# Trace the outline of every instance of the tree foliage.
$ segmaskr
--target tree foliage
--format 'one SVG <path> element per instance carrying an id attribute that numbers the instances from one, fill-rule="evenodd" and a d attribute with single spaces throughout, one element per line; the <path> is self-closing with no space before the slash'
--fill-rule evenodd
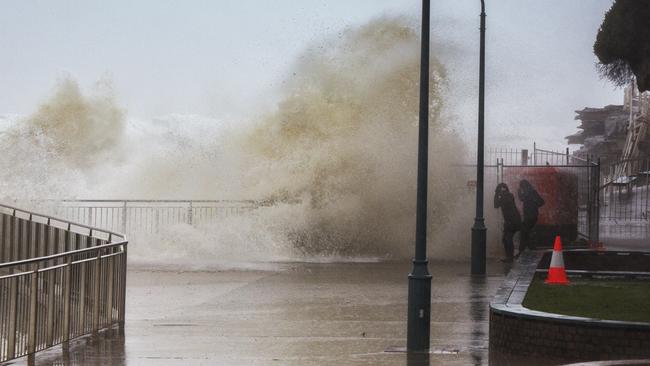
<path id="1" fill-rule="evenodd" d="M 594 52 L 599 61 L 598 67 L 601 75 L 619 86 L 624 85 L 635 75 L 640 92 L 650 90 L 650 0 L 617 0 L 606 14 L 598 32 L 594 47 Z"/>

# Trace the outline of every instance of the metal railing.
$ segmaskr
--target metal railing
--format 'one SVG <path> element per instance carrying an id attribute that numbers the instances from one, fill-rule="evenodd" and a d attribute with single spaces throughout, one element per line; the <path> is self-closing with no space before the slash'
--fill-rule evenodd
<path id="1" fill-rule="evenodd" d="M 537 166 L 552 165 L 556 166 L 561 165 L 584 165 L 589 162 L 585 159 L 580 159 L 571 154 L 569 149 L 559 150 L 549 150 L 538 148 L 534 142 L 532 150 L 525 149 L 503 148 L 489 147 L 486 152 L 486 165 L 500 164 L 508 166 L 517 165 L 521 165 L 525 166 L 530 165 Z M 582 160 L 577 161 L 576 159 Z"/>
<path id="2" fill-rule="evenodd" d="M 29 355 L 80 336 L 124 323 L 127 257 L 127 241 L 124 235 L 31 212 L 0 204 L 0 362 Z"/>
<path id="3" fill-rule="evenodd" d="M 532 157 L 533 165 L 572 165 L 571 157 L 570 152 L 568 147 L 564 150 L 550 150 L 542 149 L 538 148 L 536 143 L 534 143 Z"/>
<path id="4" fill-rule="evenodd" d="M 260 205 L 257 201 L 245 200 L 236 201 L 232 200 L 63 200 L 57 202 L 53 209 L 56 215 L 76 222 L 80 222 L 90 226 L 122 232 L 130 236 L 157 233 L 160 228 L 178 224 L 198 225 L 211 223 L 229 216 L 239 216 L 256 208 Z"/>
<path id="5" fill-rule="evenodd" d="M 601 178 L 601 188 L 603 199 L 603 208 L 601 218 L 620 221 L 641 221 L 650 222 L 650 156 L 645 156 L 640 158 L 623 160 L 609 164 L 605 166 Z"/>
<path id="6" fill-rule="evenodd" d="M 500 147 L 488 147 L 486 150 L 485 166 L 508 165 L 533 165 L 532 157 L 527 149 L 504 148 Z"/>

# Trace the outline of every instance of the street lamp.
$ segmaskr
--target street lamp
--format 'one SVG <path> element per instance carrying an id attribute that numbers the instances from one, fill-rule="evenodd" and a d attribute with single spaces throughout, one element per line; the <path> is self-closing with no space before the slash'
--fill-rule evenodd
<path id="1" fill-rule="evenodd" d="M 430 0 L 422 0 L 422 9 L 421 54 L 420 87 L 419 122 L 418 157 L 417 194 L 415 256 L 413 260 L 413 268 L 409 276 L 408 312 L 407 333 L 407 352 L 421 352 L 428 351 L 430 340 L 431 276 L 428 271 L 426 234 L 427 228 L 427 200 L 428 168 L 428 128 L 429 106 L 429 66 Z"/>
<path id="2" fill-rule="evenodd" d="M 479 86 L 478 132 L 477 172 L 476 189 L 476 214 L 474 224 L 472 228 L 471 255 L 471 273 L 474 275 L 484 275 L 486 272 L 486 228 L 484 222 L 483 210 L 484 196 L 484 118 L 485 76 L 485 19 L 486 17 L 484 0 L 481 0 L 480 45 Z"/>

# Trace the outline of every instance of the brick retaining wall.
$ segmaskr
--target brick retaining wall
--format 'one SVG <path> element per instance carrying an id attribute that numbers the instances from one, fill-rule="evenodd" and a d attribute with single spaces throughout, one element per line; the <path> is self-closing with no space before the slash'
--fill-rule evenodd
<path id="1" fill-rule="evenodd" d="M 538 264 L 543 258 L 543 253 L 526 253 L 512 270 L 490 305 L 490 334 L 489 338 L 490 360 L 494 359 L 493 355 L 511 355 L 533 359 L 583 361 L 646 358 L 650 357 L 650 324 L 590 319 L 542 312 L 528 309 L 521 305 L 529 285 L 533 278 Z"/>
<path id="2" fill-rule="evenodd" d="M 496 311 L 490 311 L 490 352 L 494 351 L 504 354 L 511 354 L 523 356 L 551 358 L 580 361 L 601 360 L 629 359 L 650 357 L 650 329 L 631 329 L 625 326 L 621 327 L 602 326 L 596 323 L 583 323 L 555 321 L 553 319 L 529 318 L 501 313 Z"/>

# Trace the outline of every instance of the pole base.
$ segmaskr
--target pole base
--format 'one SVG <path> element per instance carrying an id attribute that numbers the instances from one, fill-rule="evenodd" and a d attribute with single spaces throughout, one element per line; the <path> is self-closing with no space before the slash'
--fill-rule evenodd
<path id="1" fill-rule="evenodd" d="M 414 267 L 412 272 L 409 276 L 408 313 L 407 338 L 407 352 L 419 352 L 428 351 L 430 347 L 430 324 L 431 302 L 431 281 L 432 277 L 428 272 L 427 265 L 428 261 L 420 261 L 414 260 Z"/>
<path id="2" fill-rule="evenodd" d="M 482 221 L 477 220 L 472 228 L 471 249 L 471 275 L 486 275 L 486 234 L 487 230 Z"/>

